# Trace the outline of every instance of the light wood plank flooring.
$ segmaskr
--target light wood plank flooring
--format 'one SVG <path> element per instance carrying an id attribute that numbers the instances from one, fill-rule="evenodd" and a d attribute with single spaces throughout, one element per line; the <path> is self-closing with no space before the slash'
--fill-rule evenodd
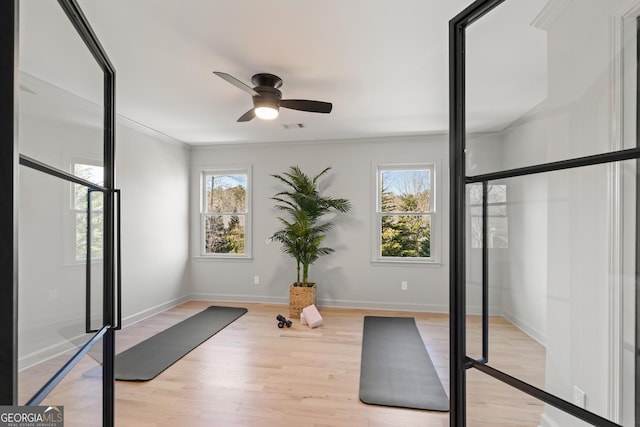
<path id="1" fill-rule="evenodd" d="M 320 308 L 325 325 L 312 330 L 295 320 L 291 328 L 277 328 L 276 314 L 288 315 L 286 306 L 279 305 L 191 301 L 124 329 L 117 334 L 117 353 L 212 305 L 246 306 L 248 312 L 150 382 L 116 382 L 116 425 L 141 427 L 164 426 L 276 426 L 280 427 L 327 426 L 422 426 L 445 427 L 449 425 L 448 413 L 443 413 L 366 405 L 358 400 L 362 329 L 364 315 L 413 316 L 444 386 L 448 392 L 448 345 L 449 339 L 448 316 L 443 314 L 365 310 L 337 308 Z M 541 403 L 475 370 L 468 371 L 468 426 L 538 426 L 543 407 Z M 491 318 L 491 364 L 538 386 L 544 386 L 544 348 L 502 318 Z M 101 422 L 101 380 L 84 375 L 97 363 L 87 356 L 42 404 L 65 405 L 65 426 L 98 426 Z M 25 398 L 59 360 L 53 360 L 20 373 L 20 394 Z M 468 345 L 472 352 L 481 340 L 479 318 L 469 317 Z"/>

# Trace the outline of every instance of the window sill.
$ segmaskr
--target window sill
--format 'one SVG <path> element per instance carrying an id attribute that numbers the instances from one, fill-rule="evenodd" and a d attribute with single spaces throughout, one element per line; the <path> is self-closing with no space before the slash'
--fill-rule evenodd
<path id="1" fill-rule="evenodd" d="M 72 268 L 76 268 L 80 267 L 84 269 L 85 267 L 86 269 L 86 261 L 64 261 L 62 265 L 64 266 L 62 267 Z M 103 264 L 103 260 L 101 259 L 94 259 L 91 261 L 91 265 L 101 265 Z"/>
<path id="2" fill-rule="evenodd" d="M 235 262 L 250 262 L 254 259 L 250 256 L 204 256 L 200 255 L 198 256 L 194 256 L 192 260 L 199 262 L 219 261 L 228 262 L 230 261 Z"/>
<path id="3" fill-rule="evenodd" d="M 392 265 L 413 266 L 417 267 L 438 268 L 443 267 L 444 263 L 440 261 L 424 260 L 409 260 L 397 259 L 387 260 L 379 259 L 371 260 L 371 264 L 375 265 L 386 266 Z"/>

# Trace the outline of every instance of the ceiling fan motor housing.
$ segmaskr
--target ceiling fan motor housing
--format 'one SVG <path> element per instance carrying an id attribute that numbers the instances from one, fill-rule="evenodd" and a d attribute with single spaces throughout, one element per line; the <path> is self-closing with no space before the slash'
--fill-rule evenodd
<path id="1" fill-rule="evenodd" d="M 283 82 L 281 78 L 275 75 L 268 73 L 259 73 L 252 76 L 251 80 L 254 86 L 258 87 L 262 86 L 266 86 L 277 89 L 281 87 Z"/>
<path id="2" fill-rule="evenodd" d="M 254 90 L 259 93 L 259 96 L 254 96 L 252 97 L 255 108 L 262 107 L 269 107 L 279 109 L 279 106 L 282 94 L 280 90 L 270 86 L 263 86 L 265 85 L 255 87 Z"/>

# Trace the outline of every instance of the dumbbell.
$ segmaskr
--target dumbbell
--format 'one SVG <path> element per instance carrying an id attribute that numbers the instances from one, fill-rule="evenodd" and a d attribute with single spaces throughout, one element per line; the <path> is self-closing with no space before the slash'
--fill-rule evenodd
<path id="1" fill-rule="evenodd" d="M 279 328 L 283 328 L 285 326 L 289 328 L 292 326 L 292 322 L 291 320 L 287 320 L 285 317 L 280 314 L 279 313 L 276 317 L 276 318 L 278 321 L 278 326 Z"/>

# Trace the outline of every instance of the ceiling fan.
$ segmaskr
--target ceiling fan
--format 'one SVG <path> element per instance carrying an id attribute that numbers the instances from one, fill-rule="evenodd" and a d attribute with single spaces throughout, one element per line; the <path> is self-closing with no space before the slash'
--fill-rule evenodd
<path id="1" fill-rule="evenodd" d="M 252 88 L 234 77 L 226 73 L 215 71 L 213 73 L 226 81 L 252 95 L 254 107 L 242 115 L 236 122 L 245 122 L 257 117 L 268 120 L 276 118 L 280 107 L 303 111 L 318 113 L 330 113 L 332 109 L 332 104 L 328 102 L 298 99 L 281 99 L 282 94 L 279 89 L 282 85 L 282 79 L 272 74 L 266 73 L 260 73 L 253 75 L 251 81 L 255 86 Z"/>

